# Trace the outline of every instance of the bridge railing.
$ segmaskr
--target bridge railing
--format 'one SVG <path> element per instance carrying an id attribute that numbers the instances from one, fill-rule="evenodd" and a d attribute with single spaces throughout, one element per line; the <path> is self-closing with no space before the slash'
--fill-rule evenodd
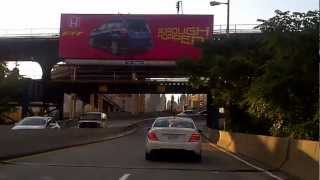
<path id="1" fill-rule="evenodd" d="M 0 37 L 21 37 L 30 36 L 39 37 L 45 36 L 43 37 L 52 36 L 58 36 L 59 34 L 59 28 L 17 28 L 13 29 L 0 29 Z"/>
<path id="2" fill-rule="evenodd" d="M 24 37 L 28 36 L 35 37 L 55 37 L 59 36 L 59 28 L 26 28 L 6 29 L 1 29 L 0 27 L 0 37 Z M 260 33 L 261 31 L 257 29 L 253 29 L 259 24 L 230 24 L 229 31 L 231 33 Z M 214 25 L 214 28 L 213 33 L 216 34 L 222 34 L 226 33 L 226 24 L 222 24 L 218 25 Z"/>
<path id="3" fill-rule="evenodd" d="M 230 24 L 229 27 L 229 33 L 260 33 L 262 32 L 258 29 L 256 29 L 254 28 L 260 24 Z M 225 24 L 222 24 L 218 25 L 214 25 L 213 32 L 215 34 L 224 34 L 226 33 L 227 25 Z"/>

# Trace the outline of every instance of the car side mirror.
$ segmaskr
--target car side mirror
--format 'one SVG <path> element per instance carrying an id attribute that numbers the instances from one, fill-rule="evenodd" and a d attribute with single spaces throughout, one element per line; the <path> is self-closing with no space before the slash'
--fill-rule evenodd
<path id="1" fill-rule="evenodd" d="M 202 130 L 198 129 L 198 132 L 200 133 L 204 132 Z"/>

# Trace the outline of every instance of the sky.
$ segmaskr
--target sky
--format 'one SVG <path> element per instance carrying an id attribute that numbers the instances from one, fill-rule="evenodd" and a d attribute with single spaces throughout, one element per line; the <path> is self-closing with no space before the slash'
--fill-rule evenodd
<path id="1" fill-rule="evenodd" d="M 0 29 L 23 28 L 59 28 L 60 18 L 60 13 L 80 13 L 103 14 L 107 14 L 120 13 L 124 14 L 128 13 L 135 14 L 176 14 L 176 0 L 93 0 L 2 0 L 0 8 Z M 313 9 L 318 9 L 319 5 L 318 0 L 230 0 L 230 24 L 254 24 L 258 18 L 266 19 L 273 16 L 274 10 L 279 9 L 284 11 L 288 10 L 293 11 L 305 11 Z M 209 6 L 209 0 L 183 0 L 183 6 L 184 14 L 215 14 L 215 24 L 226 24 L 226 6 L 222 5 L 213 7 Z M 227 0 L 221 0 L 222 2 Z"/>
<path id="2" fill-rule="evenodd" d="M 118 13 L 127 14 L 176 14 L 176 0 L 89 0 L 1 0 L 0 13 L 0 33 L 7 29 L 10 33 L 10 29 L 49 28 L 55 29 L 58 33 L 60 18 L 61 13 L 75 13 L 108 14 Z M 319 4 L 318 0 L 230 0 L 230 24 L 256 24 L 258 19 L 267 19 L 273 16 L 276 9 L 284 11 L 293 11 L 306 12 L 304 11 L 319 9 Z M 213 7 L 209 6 L 209 0 L 183 0 L 183 8 L 184 14 L 214 14 L 214 25 L 226 24 L 226 6 L 222 5 Z M 42 73 L 39 64 L 24 63 L 19 66 L 21 74 L 34 78 L 40 78 Z M 13 68 L 15 63 L 10 63 L 8 68 Z M 221 0 L 221 2 L 226 2 L 226 0 Z"/>

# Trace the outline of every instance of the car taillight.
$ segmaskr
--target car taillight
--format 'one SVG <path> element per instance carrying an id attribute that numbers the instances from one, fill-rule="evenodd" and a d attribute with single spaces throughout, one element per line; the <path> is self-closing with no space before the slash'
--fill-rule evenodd
<path id="1" fill-rule="evenodd" d="M 149 140 L 154 141 L 158 141 L 158 139 L 155 133 L 156 132 L 152 132 L 152 131 L 148 133 L 147 136 Z"/>
<path id="2" fill-rule="evenodd" d="M 200 141 L 201 135 L 198 133 L 192 133 L 191 138 L 190 136 L 189 142 L 196 142 Z"/>

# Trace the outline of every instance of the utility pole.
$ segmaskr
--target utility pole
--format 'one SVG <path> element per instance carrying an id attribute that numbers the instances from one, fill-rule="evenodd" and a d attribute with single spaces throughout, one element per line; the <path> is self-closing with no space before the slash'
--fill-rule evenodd
<path id="1" fill-rule="evenodd" d="M 181 14 L 183 14 L 183 5 L 182 1 L 178 1 L 176 2 L 177 14 L 179 14 L 180 13 L 180 9 L 181 10 Z"/>
<path id="2" fill-rule="evenodd" d="M 227 4 L 227 27 L 226 32 L 229 37 L 229 31 L 230 21 L 229 23 L 230 19 L 230 0 L 228 0 L 226 6 Z"/>

